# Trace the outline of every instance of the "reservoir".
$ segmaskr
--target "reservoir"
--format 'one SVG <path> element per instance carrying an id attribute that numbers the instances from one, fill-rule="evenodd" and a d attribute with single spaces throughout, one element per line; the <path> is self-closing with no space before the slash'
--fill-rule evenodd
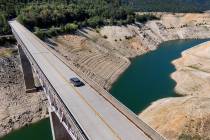
<path id="1" fill-rule="evenodd" d="M 170 77 L 171 73 L 175 72 L 175 67 L 170 63 L 181 56 L 181 52 L 185 50 L 208 40 L 204 39 L 202 40 L 176 40 L 163 43 L 159 46 L 161 47 L 156 50 L 141 56 L 139 56 L 133 59 L 131 64 L 129 68 L 125 71 L 113 85 L 110 91 L 111 94 L 125 105 L 135 113 L 138 114 L 151 104 L 152 102 L 162 98 L 176 96 L 174 89 L 176 83 Z"/>
<path id="2" fill-rule="evenodd" d="M 52 140 L 52 134 L 50 124 L 50 119 L 44 119 L 38 122 L 25 127 L 15 131 L 7 135 L 1 139 L 0 140 Z"/>
<path id="3" fill-rule="evenodd" d="M 160 45 L 160 47 L 156 51 L 150 52 L 144 55 L 134 58 L 130 66 L 119 78 L 114 84 L 110 92 L 111 94 L 125 105 L 135 113 L 138 114 L 151 104 L 152 102 L 161 98 L 170 97 L 176 96 L 174 89 L 176 83 L 170 78 L 170 74 L 175 71 L 174 66 L 170 62 L 180 57 L 181 56 L 181 52 L 185 50 L 201 43 L 207 41 L 207 39 L 203 40 L 178 40 L 166 42 Z M 49 119 L 45 119 L 39 122 L 28 126 L 13 132 L 1 139 L 0 140 L 52 140 L 50 125 Z"/>

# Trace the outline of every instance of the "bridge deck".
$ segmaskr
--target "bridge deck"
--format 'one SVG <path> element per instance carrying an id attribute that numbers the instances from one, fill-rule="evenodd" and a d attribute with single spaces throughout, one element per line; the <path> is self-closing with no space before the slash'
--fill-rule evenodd
<path id="1" fill-rule="evenodd" d="M 16 21 L 10 21 L 10 25 L 17 34 L 23 43 L 34 59 L 46 76 L 55 89 L 58 94 L 74 117 L 89 139 L 94 140 L 115 140 L 113 139 L 122 140 L 146 140 L 151 139 L 146 135 L 128 119 L 111 104 L 108 102 L 84 81 L 85 86 L 76 88 L 69 83 L 69 78 L 74 77 L 78 77 L 81 79 L 77 74 L 70 69 L 47 49 L 45 43 L 40 40 L 23 26 Z"/>

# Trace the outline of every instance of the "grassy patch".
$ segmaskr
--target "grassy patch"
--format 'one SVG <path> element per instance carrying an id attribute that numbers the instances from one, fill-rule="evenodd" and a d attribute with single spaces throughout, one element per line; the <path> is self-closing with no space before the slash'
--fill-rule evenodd
<path id="1" fill-rule="evenodd" d="M 13 55 L 17 54 L 17 50 L 16 49 L 8 48 L 0 48 L 0 57 L 11 57 Z"/>
<path id="2" fill-rule="evenodd" d="M 191 136 L 193 135 L 185 134 L 181 134 L 178 139 L 181 140 L 207 140 L 207 139 L 200 137 L 202 136 L 197 135 Z"/>

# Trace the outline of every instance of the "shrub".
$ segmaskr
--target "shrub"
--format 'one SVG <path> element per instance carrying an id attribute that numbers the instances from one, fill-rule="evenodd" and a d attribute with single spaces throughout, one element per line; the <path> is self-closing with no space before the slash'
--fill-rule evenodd
<path id="1" fill-rule="evenodd" d="M 119 20 L 118 22 L 117 20 L 117 25 L 120 26 L 122 26 L 124 22 L 122 21 L 124 20 Z"/>
<path id="2" fill-rule="evenodd" d="M 125 36 L 125 39 L 130 40 L 132 37 L 133 36 Z"/>
<path id="3" fill-rule="evenodd" d="M 65 32 L 73 32 L 77 30 L 78 29 L 78 25 L 74 23 L 70 23 L 66 24 L 64 28 L 65 28 Z"/>
<path id="4" fill-rule="evenodd" d="M 44 31 L 37 27 L 35 27 L 35 33 L 39 38 L 44 39 L 46 37 L 46 33 Z"/>
<path id="5" fill-rule="evenodd" d="M 107 39 L 108 37 L 105 35 L 103 35 L 103 38 Z"/>
<path id="6" fill-rule="evenodd" d="M 150 14 L 138 15 L 138 13 L 135 17 L 137 22 L 145 23 L 146 22 L 150 20 L 158 20 L 159 18 L 154 15 Z"/>
<path id="7" fill-rule="evenodd" d="M 94 16 L 96 17 L 92 17 L 87 20 L 87 22 L 89 26 L 94 28 L 100 26 L 102 26 L 104 23 L 102 19 L 98 16 Z"/>
<path id="8" fill-rule="evenodd" d="M 135 16 L 133 15 L 128 15 L 127 19 L 126 20 L 126 24 L 130 24 L 135 22 Z"/>
<path id="9" fill-rule="evenodd" d="M 50 36 L 54 36 L 58 34 L 58 29 L 57 29 L 53 26 L 48 30 L 47 35 Z"/>
<path id="10" fill-rule="evenodd" d="M 8 23 L 7 22 L 7 18 L 5 14 L 1 13 L 0 14 L 0 34 L 9 34 L 10 33 L 10 29 Z"/>
<path id="11" fill-rule="evenodd" d="M 96 32 L 99 33 L 100 33 L 100 29 L 98 28 L 96 28 Z"/>

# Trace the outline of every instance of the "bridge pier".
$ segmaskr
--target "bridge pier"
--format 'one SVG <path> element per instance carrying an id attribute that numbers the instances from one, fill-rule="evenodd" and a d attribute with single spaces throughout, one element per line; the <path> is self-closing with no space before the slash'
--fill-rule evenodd
<path id="1" fill-rule="evenodd" d="M 36 91 L 36 88 L 34 80 L 32 68 L 30 63 L 27 57 L 23 51 L 20 45 L 18 43 L 17 47 L 18 45 L 18 48 L 20 56 L 22 68 L 24 77 L 25 85 L 27 94 L 28 93 L 30 93 Z"/>
<path id="2" fill-rule="evenodd" d="M 50 120 L 51 128 L 53 139 L 54 140 L 73 140 L 68 133 L 65 128 L 60 121 L 60 120 L 55 113 L 55 112 L 52 111 L 50 107 L 49 107 L 48 111 L 49 109 Z"/>
<path id="3" fill-rule="evenodd" d="M 44 91 L 46 94 L 46 95 L 51 95 L 47 93 L 51 92 L 50 91 L 49 87 L 48 87 L 43 79 L 43 77 L 40 77 L 38 72 L 37 69 L 33 69 L 35 68 L 31 66 L 35 66 L 31 63 L 20 45 L 18 44 L 17 46 L 19 51 L 21 62 L 24 78 L 26 90 L 27 94 L 28 93 L 34 92 L 40 89 Z M 51 128 L 53 139 L 54 140 L 74 140 L 69 134 L 66 129 L 63 125 L 62 122 L 63 114 L 61 114 L 61 118 L 60 116 L 59 118 L 53 110 L 51 104 L 52 103 L 51 99 L 47 96 L 50 105 L 48 108 L 50 119 Z M 37 76 L 33 75 L 36 74 Z"/>
<path id="4" fill-rule="evenodd" d="M 84 140 L 95 139 L 93 140 L 121 139 L 125 140 L 130 139 L 147 140 L 151 139 L 156 140 L 165 140 L 165 138 L 160 135 L 145 123 L 137 118 L 135 114 L 134 114 L 109 94 L 105 91 L 102 93 L 97 93 L 101 89 L 97 87 L 95 92 L 91 84 L 88 88 L 88 84 L 82 89 L 74 89 L 66 83 L 66 77 L 78 75 L 67 66 L 66 66 L 64 62 L 47 48 L 48 46 L 15 20 L 9 21 L 13 33 L 19 45 L 18 46 L 20 52 L 26 88 L 28 92 L 31 89 L 35 89 L 34 80 L 32 69 L 33 68 L 35 74 L 40 82 L 43 92 L 46 96 L 49 102 L 49 110 L 51 121 L 51 123 L 54 140 Z M 110 114 L 113 117 L 117 117 L 120 119 L 110 118 Z"/>
<path id="5" fill-rule="evenodd" d="M 18 43 L 17 45 L 19 52 L 22 65 L 22 68 L 24 76 L 25 84 L 27 92 L 33 92 L 39 90 L 43 90 L 48 100 L 50 110 L 49 111 L 51 118 L 51 124 L 53 132 L 54 140 L 87 140 L 88 138 L 78 123 L 75 118 L 67 108 L 61 98 L 58 94 L 56 90 L 52 85 L 42 70 L 37 63 L 32 55 L 14 29 L 12 27 L 12 31 Z M 34 80 L 36 80 L 36 84 L 35 82 Z M 34 71 L 34 76 L 33 74 Z"/>

